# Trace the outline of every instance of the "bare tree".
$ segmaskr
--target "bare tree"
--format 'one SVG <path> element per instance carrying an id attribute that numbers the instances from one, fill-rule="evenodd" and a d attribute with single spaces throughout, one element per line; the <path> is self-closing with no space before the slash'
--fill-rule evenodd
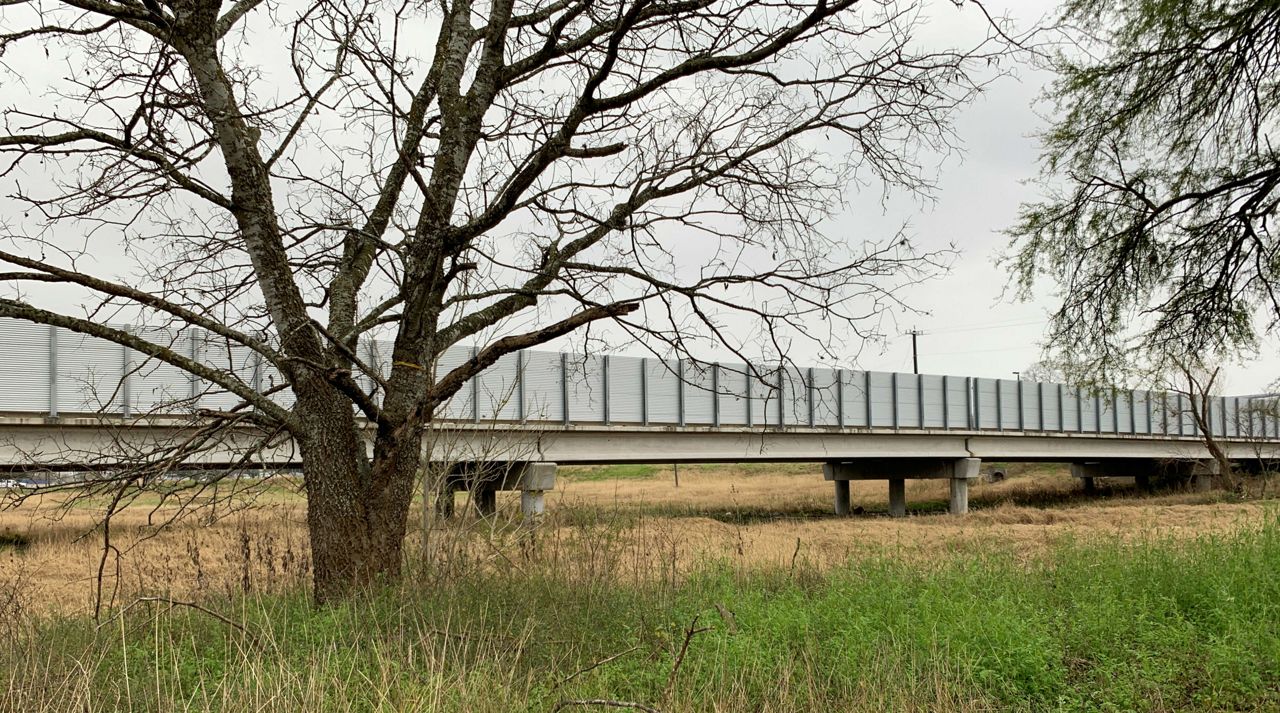
<path id="1" fill-rule="evenodd" d="M 1185 359 L 1176 363 L 1177 370 L 1174 378 L 1179 384 L 1173 391 L 1186 396 L 1188 405 L 1186 410 L 1191 416 L 1201 439 L 1216 465 L 1215 481 L 1222 489 L 1235 490 L 1238 486 L 1232 463 L 1214 431 L 1212 406 L 1221 367 L 1211 367 Z"/>
<path id="2" fill-rule="evenodd" d="M 912 35 L 924 16 L 915 3 L 886 0 L 506 0 L 384 4 L 363 0 L 237 0 L 6 0 L 0 44 L 10 81 L 26 83 L 33 99 L 5 109 L 1 174 L 18 206 L 4 225 L 1 314 L 65 328 L 117 342 L 236 394 L 240 407 L 196 415 L 206 431 L 230 422 L 296 442 L 304 467 L 316 598 L 323 601 L 398 573 L 424 428 L 462 384 L 505 354 L 591 327 L 688 350 L 714 343 L 748 360 L 765 350 L 783 356 L 798 337 L 834 350 L 844 338 L 874 336 L 880 312 L 897 304 L 896 286 L 939 268 L 946 255 L 916 251 L 901 234 L 873 242 L 827 224 L 849 187 L 869 181 L 917 192 L 930 190 L 918 156 L 950 149 L 952 112 L 976 94 L 1009 44 L 977 2 L 955 3 L 979 11 L 990 36 L 964 49 L 930 49 Z M 252 351 L 279 370 L 296 400 L 288 407 L 235 376 L 137 333 L 105 326 L 108 318 L 158 326 L 193 326 Z M 389 375 L 359 356 L 360 338 L 388 334 L 394 342 Z M 479 344 L 475 357 L 446 373 L 433 373 L 442 350 L 463 341 Z M 88 308 L 82 315 L 47 305 L 74 288 Z M 177 463 L 209 440 L 196 439 L 168 455 Z"/>

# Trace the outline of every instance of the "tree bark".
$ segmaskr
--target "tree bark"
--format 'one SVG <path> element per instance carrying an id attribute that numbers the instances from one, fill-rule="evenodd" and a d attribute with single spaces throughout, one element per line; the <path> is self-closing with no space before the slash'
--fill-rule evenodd
<path id="1" fill-rule="evenodd" d="M 372 464 L 365 451 L 369 446 L 349 404 L 326 386 L 319 385 L 300 391 L 297 409 L 306 429 L 299 442 L 304 464 L 304 479 L 308 502 L 307 521 L 312 551 L 314 595 L 318 603 L 334 602 L 359 590 L 396 580 L 401 572 L 408 511 L 421 455 L 416 429 L 382 429 L 375 440 Z"/>

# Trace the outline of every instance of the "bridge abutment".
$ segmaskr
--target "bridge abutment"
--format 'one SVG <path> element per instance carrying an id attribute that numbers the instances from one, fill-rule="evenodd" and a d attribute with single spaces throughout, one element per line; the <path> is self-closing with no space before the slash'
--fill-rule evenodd
<path id="1" fill-rule="evenodd" d="M 849 480 L 887 480 L 889 485 L 889 514 L 894 517 L 906 516 L 905 480 L 910 479 L 946 479 L 950 481 L 949 513 L 956 514 L 967 514 L 969 483 L 978 477 L 981 460 L 977 458 L 868 458 L 824 464 L 824 479 L 834 482 L 836 490 L 836 514 L 848 514 Z"/>

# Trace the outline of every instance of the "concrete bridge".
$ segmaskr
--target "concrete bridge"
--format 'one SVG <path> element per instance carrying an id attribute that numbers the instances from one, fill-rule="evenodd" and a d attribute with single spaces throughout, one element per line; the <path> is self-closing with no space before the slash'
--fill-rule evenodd
<path id="1" fill-rule="evenodd" d="M 471 488 L 483 510 L 496 489 L 523 490 L 527 511 L 541 510 L 541 492 L 553 486 L 555 464 L 801 461 L 822 463 L 839 513 L 848 512 L 850 479 L 888 480 L 891 514 L 905 513 L 904 480 L 937 477 L 951 481 L 951 512 L 966 511 L 968 486 L 983 461 L 1068 461 L 1082 479 L 1112 475 L 1146 477 L 1172 467 L 1193 478 L 1210 474 L 1209 455 L 1186 396 L 1150 391 L 1110 390 L 1099 394 L 1063 384 L 959 376 L 923 375 L 784 365 L 746 365 L 531 350 L 507 356 L 462 389 L 443 410 L 423 446 L 429 460 L 450 465 L 444 488 Z M 164 448 L 199 426 L 198 409 L 231 409 L 238 399 L 178 370 L 111 343 L 59 329 L 0 318 L 0 468 L 14 471 L 111 469 L 135 454 Z M 1208 403 L 1211 432 L 1232 460 L 1255 461 L 1280 457 L 1280 426 L 1270 396 L 1218 397 Z M 210 364 L 262 392 L 282 382 L 279 374 L 256 352 L 202 332 L 151 330 L 145 335 Z M 287 441 L 261 446 L 249 430 L 232 434 L 184 465 L 207 468 L 239 463 L 246 449 L 253 447 L 251 463 L 259 468 L 298 465 L 294 445 Z M 389 372 L 389 345 L 370 340 L 360 344 L 363 361 L 383 373 Z M 471 347 L 455 347 L 442 356 L 436 367 L 442 374 L 471 356 Z M 271 397 L 288 407 L 292 398 L 286 389 Z"/>

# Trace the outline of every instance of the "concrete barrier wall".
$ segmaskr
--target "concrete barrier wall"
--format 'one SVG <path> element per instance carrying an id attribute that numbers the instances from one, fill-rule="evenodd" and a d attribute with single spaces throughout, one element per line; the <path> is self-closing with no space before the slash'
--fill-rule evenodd
<path id="1" fill-rule="evenodd" d="M 462 421 L 528 421 L 564 424 L 644 424 L 709 427 L 719 426 L 912 429 L 1194 436 L 1199 434 L 1186 397 L 1173 394 L 1120 390 L 1095 393 L 1065 384 L 983 378 L 764 365 L 719 364 L 663 359 L 530 350 L 507 356 L 464 387 L 445 405 L 441 417 Z M 177 369 L 110 342 L 20 320 L 0 318 L 0 412 L 37 413 L 51 416 L 105 413 L 125 416 L 235 407 L 240 399 Z M 282 383 L 281 374 L 254 351 L 198 330 L 175 332 L 147 328 L 143 336 L 235 376 L 250 387 L 264 392 Z M 1260 397 L 1216 397 L 1210 404 L 1214 435 L 1280 439 L 1280 422 L 1252 405 L 1264 403 Z M 360 345 L 360 357 L 384 375 L 390 372 L 390 343 L 367 340 Z M 449 348 L 435 367 L 440 375 L 471 358 L 473 346 Z M 294 399 L 287 389 L 271 397 L 288 407 Z M 375 385 L 368 376 L 359 378 L 369 389 Z"/>

